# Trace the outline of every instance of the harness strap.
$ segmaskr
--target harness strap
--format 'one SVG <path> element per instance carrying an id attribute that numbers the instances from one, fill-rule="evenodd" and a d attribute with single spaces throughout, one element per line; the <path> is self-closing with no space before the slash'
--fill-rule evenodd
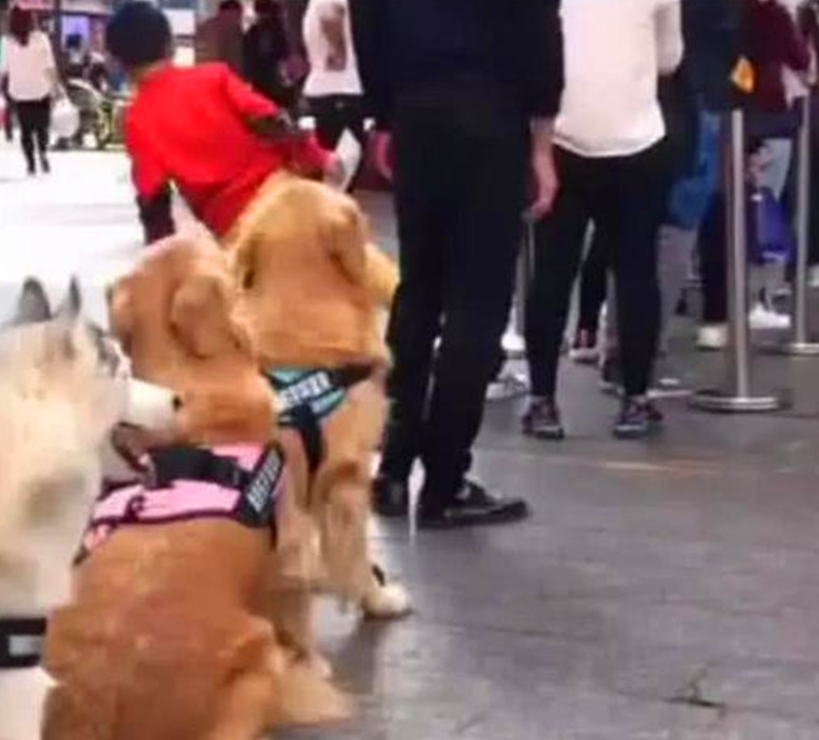
<path id="1" fill-rule="evenodd" d="M 47 622 L 45 618 L 0 618 L 0 670 L 25 669 L 34 668 L 40 664 Z"/>
<path id="2" fill-rule="evenodd" d="M 310 476 L 314 477 L 325 455 L 325 442 L 320 424 L 321 420 L 332 413 L 344 399 L 346 391 L 371 377 L 374 370 L 373 366 L 362 364 L 333 368 L 298 371 L 285 369 L 268 371 L 266 375 L 283 405 L 280 415 L 280 425 L 285 428 L 292 428 L 299 432 L 306 455 Z"/>
<path id="3" fill-rule="evenodd" d="M 240 467 L 235 460 L 217 455 L 207 449 L 176 445 L 153 450 L 148 454 L 154 466 L 151 488 L 167 488 L 175 481 L 183 479 L 207 482 L 237 490 L 243 490 L 250 484 L 253 475 Z"/>
<path id="4" fill-rule="evenodd" d="M 292 423 L 287 425 L 296 429 L 301 438 L 307 460 L 309 474 L 311 478 L 316 474 L 324 457 L 325 448 L 324 443 L 324 436 L 321 430 L 319 420 L 309 404 L 305 404 L 295 408 L 291 412 Z"/>

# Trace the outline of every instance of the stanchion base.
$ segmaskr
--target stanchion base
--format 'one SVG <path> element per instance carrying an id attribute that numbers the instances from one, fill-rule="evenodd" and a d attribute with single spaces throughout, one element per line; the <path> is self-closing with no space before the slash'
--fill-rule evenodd
<path id="1" fill-rule="evenodd" d="M 780 348 L 781 353 L 786 355 L 798 357 L 804 357 L 819 356 L 819 343 L 805 342 L 791 342 L 784 345 Z"/>
<path id="2" fill-rule="evenodd" d="M 718 390 L 701 390 L 692 395 L 689 401 L 692 407 L 700 410 L 721 413 L 758 413 L 776 411 L 783 407 L 783 402 L 775 396 L 733 396 Z"/>

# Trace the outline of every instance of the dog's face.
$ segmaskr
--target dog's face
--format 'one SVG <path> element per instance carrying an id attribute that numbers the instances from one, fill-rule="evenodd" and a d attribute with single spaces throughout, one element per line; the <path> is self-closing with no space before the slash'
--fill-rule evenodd
<path id="1" fill-rule="evenodd" d="M 44 396 L 63 394 L 74 401 L 77 425 L 93 439 L 102 439 L 109 428 L 123 416 L 128 400 L 128 364 L 115 343 L 100 327 L 83 317 L 80 291 L 76 281 L 72 281 L 65 299 L 57 312 L 52 312 L 43 286 L 37 280 L 29 279 L 24 286 L 13 321 L 0 335 L 0 353 L 3 368 L 0 372 L 0 384 L 7 383 L 6 390 L 23 386 L 40 388 Z"/>
<path id="2" fill-rule="evenodd" d="M 112 329 L 130 357 L 136 377 L 171 388 L 180 398 L 177 432 L 183 441 L 210 443 L 226 441 L 267 441 L 274 426 L 273 399 L 270 389 L 257 372 L 258 360 L 248 332 L 236 313 L 237 289 L 224 255 L 213 243 L 173 237 L 153 247 L 133 272 L 113 285 L 108 296 Z"/>
<path id="3" fill-rule="evenodd" d="M 65 563 L 56 556 L 62 541 L 53 533 L 65 531 L 73 548 L 82 524 L 71 518 L 78 512 L 81 521 L 92 498 L 96 495 L 101 448 L 106 436 L 124 414 L 128 401 L 128 375 L 115 346 L 100 330 L 81 316 L 80 292 L 74 283 L 59 311 L 52 313 L 43 286 L 31 279 L 25 283 L 14 322 L 0 331 L 0 421 L 4 439 L 0 449 L 0 576 L 16 573 L 18 578 L 43 570 L 65 571 L 70 555 L 65 552 Z M 38 544 L 34 534 L 48 527 L 57 528 Z M 46 559 L 41 569 L 34 563 Z"/>

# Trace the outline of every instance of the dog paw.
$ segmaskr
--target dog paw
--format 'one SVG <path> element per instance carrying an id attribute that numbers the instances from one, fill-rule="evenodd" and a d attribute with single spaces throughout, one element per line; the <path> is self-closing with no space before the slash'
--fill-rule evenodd
<path id="1" fill-rule="evenodd" d="M 319 676 L 324 679 L 330 679 L 333 675 L 333 669 L 329 661 L 316 651 L 304 659 L 304 663 Z"/>
<path id="2" fill-rule="evenodd" d="M 369 618 L 380 619 L 397 619 L 408 615 L 412 610 L 412 605 L 410 597 L 406 589 L 400 583 L 390 583 L 373 587 L 364 597 L 361 604 L 364 615 Z"/>

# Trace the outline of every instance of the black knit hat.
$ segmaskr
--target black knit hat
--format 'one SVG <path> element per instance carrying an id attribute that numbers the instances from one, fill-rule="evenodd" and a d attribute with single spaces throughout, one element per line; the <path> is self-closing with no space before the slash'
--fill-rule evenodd
<path id="1" fill-rule="evenodd" d="M 133 2 L 128 2 L 115 12 L 108 23 L 106 31 L 106 46 L 111 56 L 127 70 L 143 67 L 167 58 L 171 50 L 172 40 L 172 31 L 168 20 L 161 10 L 151 3 L 140 0 Z"/>

